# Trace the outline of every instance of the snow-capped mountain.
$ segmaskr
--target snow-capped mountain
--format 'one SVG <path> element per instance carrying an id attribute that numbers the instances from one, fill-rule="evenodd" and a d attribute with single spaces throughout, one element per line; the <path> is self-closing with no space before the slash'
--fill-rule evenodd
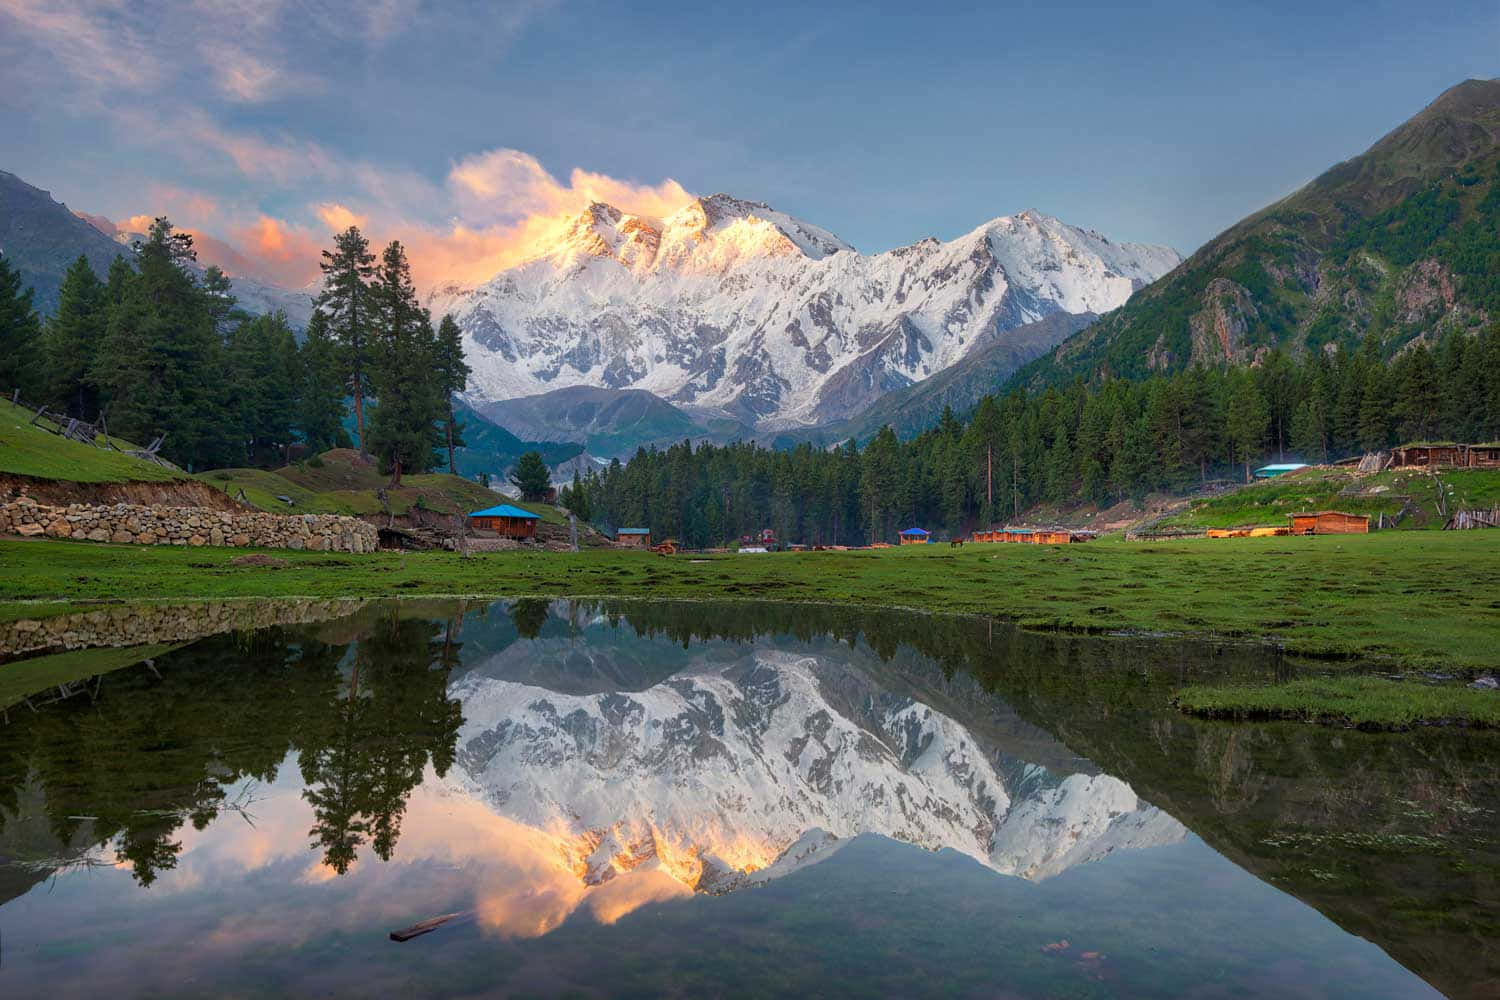
<path id="1" fill-rule="evenodd" d="M 682 407 L 728 416 L 765 430 L 822 423 L 855 415 L 882 394 L 943 370 L 1015 329 L 1058 313 L 1104 313 L 1122 304 L 1131 293 L 1175 267 L 1181 257 L 1170 248 L 1117 242 L 1033 211 L 996 219 L 948 243 L 930 239 L 884 253 L 863 255 L 829 232 L 759 204 L 721 194 L 698 199 L 664 219 L 645 218 L 597 202 L 530 249 L 527 259 L 474 290 L 448 286 L 432 295 L 433 314 L 452 310 L 466 335 L 471 397 L 478 403 L 528 396 L 571 385 L 645 389 Z"/>
<path id="2" fill-rule="evenodd" d="M 1187 833 L 1173 818 L 1138 800 L 1127 784 L 1106 775 L 1055 775 L 984 744 L 959 722 L 912 698 L 892 693 L 854 665 L 785 650 L 757 649 L 738 657 L 710 653 L 643 691 L 570 694 L 474 672 L 456 681 L 450 694 L 462 700 L 464 715 L 455 781 L 503 816 L 545 834 L 556 846 L 560 866 L 591 886 L 635 870 L 660 870 L 696 891 L 717 893 L 759 884 L 827 857 L 854 836 L 872 832 L 930 849 L 953 848 L 1000 872 L 1038 880 L 1119 849 L 1177 842 Z"/>

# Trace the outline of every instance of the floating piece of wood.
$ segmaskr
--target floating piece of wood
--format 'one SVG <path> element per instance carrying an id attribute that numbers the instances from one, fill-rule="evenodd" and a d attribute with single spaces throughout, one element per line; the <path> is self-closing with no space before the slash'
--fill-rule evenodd
<path id="1" fill-rule="evenodd" d="M 472 922 L 477 915 L 475 910 L 468 910 L 437 916 L 417 923 L 403 929 L 390 932 L 389 937 L 391 941 L 404 942 L 423 935 L 449 924 L 462 924 Z"/>

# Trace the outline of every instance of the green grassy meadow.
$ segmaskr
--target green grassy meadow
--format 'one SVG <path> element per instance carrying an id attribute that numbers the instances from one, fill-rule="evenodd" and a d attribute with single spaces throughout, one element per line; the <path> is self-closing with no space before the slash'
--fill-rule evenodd
<path id="1" fill-rule="evenodd" d="M 466 560 L 447 552 L 386 552 L 364 555 L 277 551 L 286 568 L 231 565 L 243 550 L 118 546 L 69 542 L 0 540 L 0 602 L 7 617 L 43 610 L 48 602 L 295 596 L 617 596 L 670 599 L 739 598 L 908 607 L 944 613 L 985 614 L 1033 628 L 1208 635 L 1275 641 L 1299 656 L 1475 673 L 1500 667 L 1500 532 L 1388 532 L 1369 535 L 1138 543 L 1108 540 L 1073 546 L 982 545 L 909 547 L 884 550 L 668 557 L 615 550 L 587 550 L 577 554 L 522 551 L 476 555 Z"/>

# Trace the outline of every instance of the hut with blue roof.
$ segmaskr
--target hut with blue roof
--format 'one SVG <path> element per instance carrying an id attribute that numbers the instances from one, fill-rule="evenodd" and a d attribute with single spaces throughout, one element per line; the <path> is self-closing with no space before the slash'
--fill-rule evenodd
<path id="1" fill-rule="evenodd" d="M 919 527 L 912 527 L 899 532 L 900 544 L 904 545 L 917 544 L 927 544 L 930 539 L 930 533 L 926 530 Z"/>
<path id="2" fill-rule="evenodd" d="M 468 515 L 471 528 L 477 531 L 493 532 L 503 537 L 515 539 L 523 539 L 535 537 L 540 516 L 534 513 L 509 504 L 503 504 L 473 512 Z"/>

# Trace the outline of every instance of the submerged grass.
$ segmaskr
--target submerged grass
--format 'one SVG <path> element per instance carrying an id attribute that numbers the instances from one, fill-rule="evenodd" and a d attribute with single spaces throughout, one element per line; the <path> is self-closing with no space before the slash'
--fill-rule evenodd
<path id="1" fill-rule="evenodd" d="M 1500 693 L 1453 685 L 1435 685 L 1363 675 L 1299 679 L 1275 685 L 1195 685 L 1180 690 L 1174 698 L 1179 708 L 1189 713 L 1210 718 L 1247 719 L 1288 719 L 1351 725 L 1362 728 L 1408 729 L 1415 726 L 1456 724 L 1483 727 L 1500 727 Z"/>

